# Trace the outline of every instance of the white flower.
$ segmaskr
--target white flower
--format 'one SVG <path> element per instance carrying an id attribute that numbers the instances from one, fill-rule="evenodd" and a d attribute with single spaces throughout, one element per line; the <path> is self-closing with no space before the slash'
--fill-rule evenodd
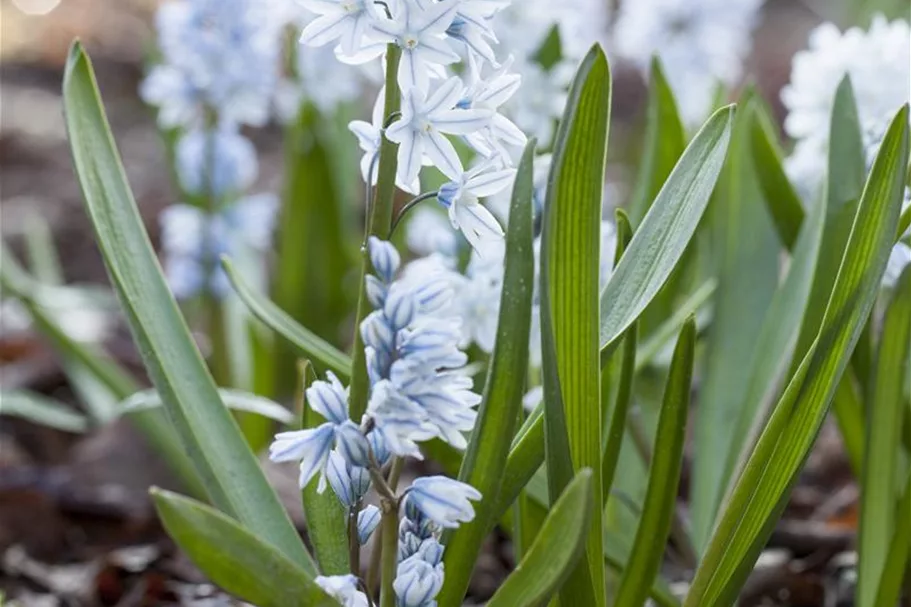
<path id="1" fill-rule="evenodd" d="M 393 586 L 400 607 L 430 607 L 436 605 L 435 598 L 442 588 L 444 575 L 442 564 L 434 566 L 422 560 L 419 556 L 415 555 L 405 560 L 399 564 Z"/>
<path id="2" fill-rule="evenodd" d="M 481 58 L 491 63 L 497 62 L 493 51 L 489 42 L 497 43 L 497 39 L 490 22 L 497 12 L 509 5 L 509 1 L 493 0 L 461 0 L 458 4 L 458 9 L 452 22 L 446 32 L 450 37 L 462 41 L 471 52 Z"/>
<path id="3" fill-rule="evenodd" d="M 402 97 L 402 117 L 387 128 L 386 135 L 389 140 L 399 144 L 398 153 L 398 180 L 403 183 L 412 183 L 417 177 L 425 157 L 444 174 L 452 179 L 457 179 L 462 171 L 462 164 L 453 145 L 442 133 L 464 135 L 485 127 L 494 114 L 490 110 L 476 109 L 453 109 L 462 96 L 462 84 L 458 78 L 453 77 L 445 81 L 427 99 L 420 89 L 412 88 Z"/>
<path id="4" fill-rule="evenodd" d="M 322 46 L 338 39 L 344 54 L 351 55 L 361 50 L 364 39 L 376 17 L 373 1 L 368 0 L 300 0 L 301 5 L 319 16 L 304 28 L 300 38 L 301 44 L 312 46 Z"/>
<path id="5" fill-rule="evenodd" d="M 743 60 L 751 46 L 751 33 L 758 21 L 760 0 L 637 0 L 622 3 L 614 30 L 618 52 L 631 61 L 644 73 L 648 70 L 653 57 L 657 55 L 661 61 L 672 89 L 675 93 L 685 122 L 692 124 L 700 122 L 710 110 L 717 84 L 734 85 L 741 76 Z"/>
<path id="6" fill-rule="evenodd" d="M 463 98 L 459 102 L 459 107 L 488 109 L 495 112 L 517 91 L 521 84 L 521 75 L 507 72 L 513 62 L 512 55 L 486 79 L 481 77 L 481 68 L 473 56 L 469 54 L 468 86 Z M 502 146 L 501 142 L 514 146 L 524 146 L 527 141 L 525 134 L 510 120 L 504 115 L 495 113 L 489 125 L 478 131 L 466 135 L 466 141 L 477 151 L 487 157 L 497 155 L 506 160 L 508 155 Z"/>
<path id="7" fill-rule="evenodd" d="M 358 579 L 353 575 L 349 574 L 347 575 L 325 576 L 317 576 L 314 581 L 331 597 L 337 600 L 342 607 L 369 607 L 370 603 L 366 595 L 358 590 Z"/>
<path id="8" fill-rule="evenodd" d="M 436 429 L 426 420 L 426 416 L 420 405 L 401 394 L 390 380 L 382 379 L 373 384 L 366 415 L 374 420 L 376 427 L 374 432 L 381 436 L 389 451 L 401 457 L 410 456 L 419 459 L 423 459 L 416 442 L 426 441 L 436 436 Z"/>
<path id="9" fill-rule="evenodd" d="M 482 496 L 478 491 L 469 485 L 443 476 L 430 476 L 416 479 L 408 491 L 407 499 L 412 506 L 416 508 L 426 517 L 441 527 L 446 528 L 453 528 L 458 527 L 460 523 L 471 521 L 474 517 L 475 513 L 470 501 L 480 500 Z"/>
<path id="10" fill-rule="evenodd" d="M 359 120 L 351 121 L 348 125 L 349 130 L 356 136 L 360 149 L 364 152 L 360 165 L 362 176 L 365 182 L 375 185 L 378 178 L 378 166 L 379 152 L 382 142 L 384 117 L 383 112 L 384 106 L 385 88 L 381 88 L 373 107 L 371 123 Z M 397 178 L 396 184 L 400 189 L 413 194 L 417 194 L 421 188 L 417 175 L 411 182 L 405 183 Z"/>
<path id="11" fill-rule="evenodd" d="M 907 21 L 897 20 L 889 23 L 881 16 L 875 16 L 868 32 L 854 27 L 842 33 L 832 23 L 824 23 L 810 33 L 808 49 L 794 55 L 790 83 L 782 89 L 781 98 L 789 112 L 784 123 L 785 132 L 796 140 L 794 151 L 785 164 L 788 172 L 805 198 L 811 198 L 821 183 L 827 169 L 828 138 L 835 91 L 846 74 L 851 78 L 865 147 L 868 153 L 867 162 L 871 163 L 891 118 L 902 104 L 911 100 L 911 64 L 907 61 L 911 31 Z"/>
<path id="12" fill-rule="evenodd" d="M 337 450 L 333 450 L 329 456 L 327 467 L 327 480 L 340 501 L 346 508 L 350 508 L 361 500 L 368 490 L 371 482 L 368 470 L 362 467 L 351 465 Z"/>
<path id="13" fill-rule="evenodd" d="M 449 218 L 453 228 L 461 230 L 468 242 L 481 254 L 501 246 L 504 233 L 502 228 L 492 213 L 479 203 L 479 198 L 490 196 L 508 188 L 515 178 L 515 169 L 494 170 L 493 163 L 486 162 L 473 169 L 454 177 L 452 181 L 441 186 L 437 195 L 439 202 L 448 209 Z"/>
<path id="14" fill-rule="evenodd" d="M 383 42 L 396 43 L 402 50 L 397 75 L 397 80 L 403 92 L 407 92 L 414 88 L 424 91 L 428 89 L 431 70 L 459 61 L 459 56 L 447 46 L 444 36 L 455 16 L 460 0 L 444 0 L 440 2 L 426 2 L 420 3 L 416 0 L 399 0 L 395 6 L 395 12 L 390 19 L 378 19 L 372 24 L 378 39 Z"/>
<path id="15" fill-rule="evenodd" d="M 362 467 L 367 465 L 369 448 L 367 439 L 362 435 L 359 429 L 348 417 L 347 390 L 332 373 L 328 373 L 329 381 L 314 381 L 306 391 L 307 405 L 328 421 L 315 428 L 279 433 L 270 447 L 270 460 L 277 462 L 300 460 L 300 487 L 304 487 L 319 473 L 318 493 L 323 493 L 327 483 L 327 471 L 333 446 L 337 446 L 339 452 L 348 463 Z"/>

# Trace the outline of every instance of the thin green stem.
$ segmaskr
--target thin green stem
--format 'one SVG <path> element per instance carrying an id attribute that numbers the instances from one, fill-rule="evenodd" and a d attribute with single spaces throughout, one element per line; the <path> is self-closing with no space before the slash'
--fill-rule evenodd
<path id="1" fill-rule="evenodd" d="M 353 575 L 360 577 L 360 544 L 358 536 L 358 514 L 360 506 L 360 502 L 348 509 L 348 526 L 349 556 L 350 570 Z"/>
<path id="2" fill-rule="evenodd" d="M 353 359 L 349 403 L 350 416 L 354 420 L 360 420 L 366 409 L 369 388 L 364 347 L 359 328 L 362 321 L 370 311 L 370 305 L 366 295 L 365 278 L 370 269 L 370 260 L 366 245 L 368 236 L 373 235 L 384 237 L 388 233 L 391 225 L 395 188 L 395 178 L 397 167 L 397 144 L 389 141 L 384 135 L 380 148 L 377 188 L 369 214 L 369 219 L 362 248 L 362 261 L 352 357 Z M 399 111 L 401 99 L 397 79 L 397 73 L 402 51 L 393 43 L 387 46 L 387 66 L 384 111 L 386 116 Z"/>
<path id="3" fill-rule="evenodd" d="M 384 499 L 382 503 L 382 539 L 380 607 L 395 607 L 396 599 L 393 584 L 396 575 L 398 550 L 398 502 Z"/>
<path id="4" fill-rule="evenodd" d="M 424 201 L 437 197 L 438 193 L 437 191 L 433 191 L 424 193 L 414 198 L 403 206 L 396 216 L 391 226 L 388 238 L 386 239 L 391 239 L 397 227 L 407 213 L 419 204 Z"/>

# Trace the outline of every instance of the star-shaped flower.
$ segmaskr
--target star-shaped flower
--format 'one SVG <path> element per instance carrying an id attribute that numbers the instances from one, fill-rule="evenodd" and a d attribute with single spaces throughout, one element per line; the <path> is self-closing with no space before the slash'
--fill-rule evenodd
<path id="1" fill-rule="evenodd" d="M 420 3 L 416 0 L 401 0 L 395 7 L 395 12 L 390 19 L 377 19 L 372 25 L 378 39 L 384 42 L 394 43 L 402 49 L 397 75 L 398 83 L 404 93 L 416 87 L 427 92 L 431 71 L 436 71 L 439 67 L 457 62 L 461 58 L 446 44 L 445 33 L 452 23 L 459 5 L 458 0 L 446 0 L 436 3 Z"/>
<path id="2" fill-rule="evenodd" d="M 446 81 L 427 99 L 423 90 L 413 87 L 403 96 L 401 112 L 402 116 L 385 131 L 389 140 L 399 144 L 398 155 L 398 180 L 402 183 L 412 183 L 417 177 L 425 157 L 450 179 L 458 179 L 462 172 L 462 164 L 452 143 L 445 137 L 443 133 L 465 135 L 485 127 L 494 115 L 494 111 L 483 109 L 454 109 L 463 94 L 462 83 L 456 76 Z"/>
<path id="3" fill-rule="evenodd" d="M 504 233 L 502 228 L 492 213 L 479 203 L 479 199 L 495 194 L 510 186 L 515 176 L 515 169 L 493 170 L 497 161 L 488 161 L 456 177 L 453 181 L 443 185 L 437 195 L 437 200 L 448 209 L 450 221 L 453 227 L 461 230 L 468 241 L 480 254 L 501 243 Z"/>
<path id="4" fill-rule="evenodd" d="M 369 0 L 300 0 L 301 5 L 319 16 L 305 27 L 301 35 L 300 42 L 310 46 L 322 46 L 338 39 L 344 54 L 352 55 L 360 51 L 366 33 L 370 31 L 370 27 L 377 17 L 373 2 Z"/>

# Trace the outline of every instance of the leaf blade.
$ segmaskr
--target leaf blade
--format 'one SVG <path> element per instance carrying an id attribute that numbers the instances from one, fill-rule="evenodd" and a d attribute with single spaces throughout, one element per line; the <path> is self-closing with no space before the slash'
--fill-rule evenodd
<path id="1" fill-rule="evenodd" d="M 169 416 L 192 460 L 212 501 L 261 537 L 277 546 L 290 558 L 312 573 L 315 567 L 284 510 L 248 448 L 234 420 L 219 401 L 218 393 L 164 279 L 133 199 L 101 102 L 90 60 L 77 41 L 71 48 L 66 67 L 63 90 L 66 122 L 76 173 L 82 189 L 84 201 L 113 284 L 126 311 L 128 320 L 152 380 L 162 396 Z"/>

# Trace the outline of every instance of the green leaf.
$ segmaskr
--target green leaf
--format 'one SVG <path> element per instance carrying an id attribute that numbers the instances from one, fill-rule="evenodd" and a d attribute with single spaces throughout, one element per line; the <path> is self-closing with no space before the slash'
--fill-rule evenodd
<path id="1" fill-rule="evenodd" d="M 783 154 L 778 143 L 778 135 L 770 117 L 762 104 L 757 104 L 754 109 L 751 126 L 751 141 L 752 156 L 760 187 L 767 207 L 782 243 L 791 251 L 795 245 L 805 213 L 800 199 L 783 168 Z"/>
<path id="2" fill-rule="evenodd" d="M 252 413 L 285 425 L 291 424 L 294 420 L 292 413 L 286 408 L 271 400 L 261 396 L 244 391 L 224 388 L 217 390 L 220 398 L 225 407 L 232 410 L 247 413 Z M 135 393 L 118 404 L 119 408 L 125 413 L 129 413 L 159 408 L 163 405 L 161 396 L 157 390 L 151 389 Z"/>
<path id="3" fill-rule="evenodd" d="M 162 396 L 169 417 L 198 472 L 213 504 L 230 516 L 235 517 L 253 533 L 281 549 L 283 553 L 309 572 L 315 572 L 315 566 L 229 412 L 225 408 L 176 304 L 166 284 L 129 188 L 100 100 L 100 96 L 89 59 L 78 42 L 72 46 L 66 67 L 63 90 L 65 115 L 76 173 L 80 183 L 88 212 L 113 285 L 125 309 L 128 320 L 152 381 Z"/>
<path id="4" fill-rule="evenodd" d="M 733 105 L 716 111 L 689 145 L 668 178 L 634 236 L 628 251 L 612 275 L 601 296 L 601 310 L 600 341 L 603 356 L 615 346 L 618 339 L 654 298 L 669 276 L 686 249 L 702 217 L 724 162 L 734 114 Z"/>
<path id="5" fill-rule="evenodd" d="M 669 344 L 674 337 L 678 334 L 686 320 L 691 316 L 697 316 L 697 328 L 701 325 L 704 317 L 713 315 L 712 300 L 717 287 L 717 280 L 713 278 L 707 278 L 683 301 L 676 305 L 673 314 L 663 322 L 638 346 L 636 356 L 636 371 L 638 372 L 646 368 Z"/>
<path id="6" fill-rule="evenodd" d="M 787 276 L 777 292 L 765 316 L 752 360 L 747 366 L 750 370 L 749 377 L 742 392 L 742 399 L 736 409 L 738 413 L 737 425 L 733 430 L 731 445 L 735 447 L 730 450 L 723 479 L 730 487 L 733 472 L 739 469 L 749 456 L 775 402 L 776 392 L 792 360 L 798 331 L 808 304 L 811 282 L 819 257 L 825 211 L 823 204 L 817 204 L 813 208 L 807 221 L 803 222 L 794 249 Z M 736 445 L 741 445 L 739 452 Z"/>
<path id="7" fill-rule="evenodd" d="M 488 607 L 530 607 L 543 606 L 562 585 L 567 584 L 573 567 L 583 555 L 592 516 L 594 497 L 592 490 L 593 473 L 585 468 L 577 474 L 554 504 L 535 540 L 518 566 L 503 583 L 488 603 Z"/>
<path id="8" fill-rule="evenodd" d="M 344 382 L 348 380 L 351 367 L 351 360 L 348 356 L 312 332 L 300 325 L 288 314 L 249 286 L 234 268 L 230 260 L 223 257 L 222 265 L 238 295 L 253 315 L 285 339 L 296 348 L 298 356 L 314 360 L 327 369 L 332 371 Z"/>
<path id="9" fill-rule="evenodd" d="M 360 569 L 356 565 L 352 567 L 349 551 L 349 535 L 352 531 L 356 534 L 356 512 L 347 512 L 333 490 L 318 492 L 318 478 L 313 478 L 302 491 L 302 500 L 308 526 L 308 534 L 321 572 L 325 575 L 341 575 Z M 309 361 L 298 364 L 299 388 L 296 396 L 301 416 L 302 428 L 313 428 L 327 421 L 306 405 L 306 391 L 316 378 Z M 352 521 L 355 526 L 352 530 L 349 525 Z M 353 521 L 348 520 L 353 515 Z"/>
<path id="10" fill-rule="evenodd" d="M 162 489 L 152 488 L 151 493 L 158 514 L 167 532 L 203 573 L 224 590 L 246 601 L 261 607 L 298 607 L 338 606 L 337 602 L 328 596 L 314 583 L 312 574 L 271 545 L 226 515 L 202 503 Z"/>
<path id="11" fill-rule="evenodd" d="M 650 208 L 657 195 L 686 147 L 686 132 L 671 89 L 665 75 L 659 57 L 654 57 L 651 64 L 649 93 L 646 118 L 645 142 L 634 186 L 630 196 L 630 218 L 633 225 L 639 225 Z"/>
<path id="12" fill-rule="evenodd" d="M 845 76 L 836 90 L 829 137 L 828 177 L 825 190 L 826 218 L 820 251 L 829 252 L 840 252 L 845 250 L 853 225 L 858 203 L 865 184 L 865 153 L 855 98 L 849 77 Z M 813 279 L 809 303 L 799 335 L 796 350 L 798 356 L 793 362 L 791 371 L 818 333 L 830 294 L 839 271 L 841 259 L 838 254 L 821 254 Z M 833 409 L 840 429 L 845 439 L 845 445 L 854 470 L 859 474 L 862 468 L 863 430 L 853 422 L 864 416 L 851 401 L 844 398 L 848 393 L 846 388 L 837 393 Z"/>
<path id="13" fill-rule="evenodd" d="M 638 607 L 644 604 L 660 568 L 675 509 L 683 457 L 687 415 L 695 353 L 696 333 L 695 320 L 691 317 L 684 325 L 676 346 L 669 373 L 659 420 L 647 491 L 631 556 L 622 576 L 614 607 Z"/>
<path id="14" fill-rule="evenodd" d="M 894 237 L 904 189 L 904 173 L 908 160 L 908 108 L 906 104 L 893 120 L 881 145 L 865 187 L 836 281 L 817 336 L 782 397 L 733 491 L 697 572 L 686 603 L 688 607 L 729 603 L 733 601 L 772 530 L 776 517 L 783 508 L 788 494 L 824 420 L 830 404 L 876 298 Z"/>
<path id="15" fill-rule="evenodd" d="M 750 365 L 756 354 L 756 342 L 760 337 L 763 323 L 778 285 L 779 259 L 779 242 L 760 191 L 754 165 L 750 157 L 749 134 L 756 103 L 754 93 L 747 91 L 733 125 L 728 154 L 711 206 L 713 238 L 716 249 L 718 287 L 713 304 L 713 317 L 706 346 L 706 358 L 694 428 L 694 441 L 699 447 L 694 453 L 690 494 L 693 542 L 699 552 L 705 547 L 726 483 L 724 474 L 730 454 L 740 446 L 733 441 L 733 431 L 738 422 L 743 387 L 749 379 Z"/>
<path id="16" fill-rule="evenodd" d="M 528 416 L 513 440 L 507 460 L 499 495 L 499 501 L 493 517 L 499 519 L 516 499 L 544 462 L 545 458 L 545 446 L 544 409 L 543 404 Z"/>
<path id="17" fill-rule="evenodd" d="M 874 605 L 878 606 L 897 605 L 900 597 L 902 582 L 905 577 L 911 553 L 911 474 L 909 474 L 905 486 L 904 492 L 895 517 L 896 524 L 879 582 L 879 586 Z"/>
<path id="18" fill-rule="evenodd" d="M 618 361 L 611 360 L 611 364 L 616 366 L 616 375 L 618 379 L 615 400 L 611 409 L 602 404 L 602 415 L 609 422 L 603 433 L 602 458 L 602 503 L 606 503 L 612 484 L 626 427 L 627 415 L 632 399 L 633 378 L 635 374 L 638 331 L 638 323 L 634 322 L 623 337 L 622 354 Z M 632 237 L 632 227 L 627 216 L 622 210 L 618 210 L 616 215 L 617 235 L 617 246 L 614 265 L 621 259 Z M 602 403 L 609 403 L 611 394 L 608 383 L 611 374 L 606 367 L 602 372 Z"/>
<path id="19" fill-rule="evenodd" d="M 502 482 L 511 440 L 522 404 L 525 388 L 534 283 L 533 220 L 533 165 L 536 142 L 533 138 L 527 145 L 519 165 L 513 190 L 506 241 L 505 267 L 496 340 L 490 363 L 483 399 L 478 412 L 478 418 L 459 473 L 459 479 L 477 489 L 484 496 L 475 506 L 475 518 L 454 531 L 446 544 L 444 562 L 447 572 L 442 590 L 436 601 L 442 606 L 462 604 L 482 542 L 497 519 L 493 518 Z"/>
<path id="20" fill-rule="evenodd" d="M 61 401 L 36 393 L 26 390 L 1 390 L 0 395 L 0 414 L 22 418 L 31 422 L 59 430 L 75 433 L 81 433 L 88 429 L 88 420 L 86 416 L 76 411 Z"/>
<path id="21" fill-rule="evenodd" d="M 316 335 L 325 340 L 338 339 L 340 326 L 352 303 L 345 281 L 341 280 L 353 266 L 354 259 L 346 244 L 343 219 L 347 213 L 334 176 L 337 172 L 333 165 L 338 164 L 343 155 L 332 153 L 328 119 L 319 114 L 313 106 L 301 107 L 298 118 L 285 130 L 285 183 L 277 234 L 277 246 L 274 300 L 277 307 L 286 311 L 300 325 L 313 328 Z M 279 393 L 288 395 L 292 392 L 297 376 L 295 351 L 283 342 L 276 340 L 274 362 Z"/>
<path id="22" fill-rule="evenodd" d="M 901 488 L 898 484 L 901 455 L 901 433 L 904 409 L 902 389 L 904 376 L 909 373 L 907 364 L 911 343 L 911 268 L 906 268 L 899 280 L 884 317 L 881 340 L 876 358 L 876 374 L 871 402 L 875 404 L 869 412 L 868 436 L 866 440 L 865 467 L 862 482 L 858 553 L 857 606 L 872 607 L 885 604 L 875 602 L 879 581 L 886 564 L 888 546 L 895 533 L 895 503 L 900 497 Z"/>
<path id="23" fill-rule="evenodd" d="M 541 252 L 541 307 L 548 473 L 551 498 L 555 500 L 578 470 L 589 468 L 593 471 L 592 492 L 595 503 L 601 504 L 601 444 L 600 369 L 598 331 L 599 309 L 598 305 L 601 204 L 606 157 L 611 93 L 611 79 L 607 59 L 597 44 L 588 53 L 576 74 L 564 115 L 557 132 L 546 197 Z M 575 576 L 560 594 L 568 604 L 604 605 L 604 582 L 601 513 L 599 507 L 593 513 L 587 548 L 588 561 L 576 569 L 590 568 L 591 587 L 584 588 L 585 583 Z"/>
<path id="24" fill-rule="evenodd" d="M 47 221 L 36 211 L 31 211 L 26 218 L 25 242 L 29 268 L 32 274 L 42 283 L 53 285 L 60 285 L 64 282 L 62 269 L 57 249 L 53 241 L 53 233 Z"/>

